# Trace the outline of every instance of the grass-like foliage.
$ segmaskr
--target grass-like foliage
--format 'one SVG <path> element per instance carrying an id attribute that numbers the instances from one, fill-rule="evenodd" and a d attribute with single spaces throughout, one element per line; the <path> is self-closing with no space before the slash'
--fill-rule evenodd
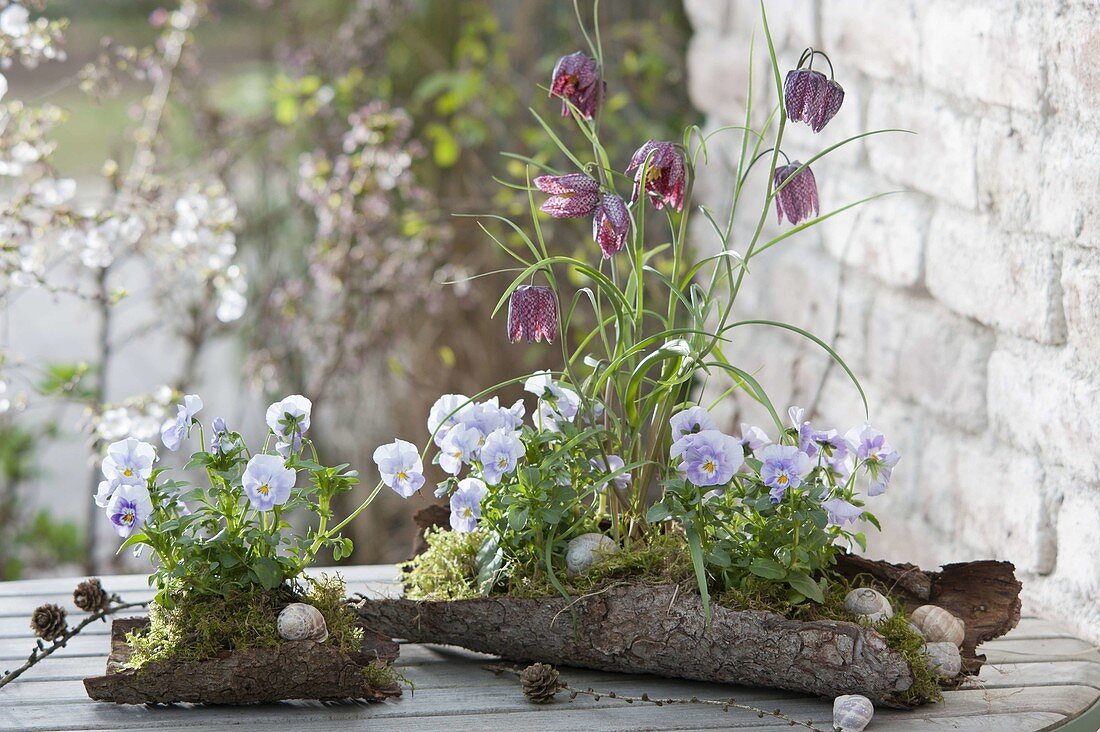
<path id="1" fill-rule="evenodd" d="M 422 451 L 401 439 L 375 453 L 384 483 L 405 497 L 423 486 L 423 461 L 431 456 L 450 477 L 437 486 L 436 496 L 450 496 L 452 529 L 482 537 L 471 560 L 472 538 L 445 540 L 467 550 L 461 566 L 438 557 L 421 559 L 427 596 L 466 595 L 453 580 L 474 571 L 473 591 L 539 592 L 547 584 L 561 594 L 574 594 L 585 581 L 564 575 L 569 542 L 584 533 L 601 532 L 622 548 L 615 565 L 661 554 L 668 536 L 676 536 L 708 613 L 711 591 L 784 598 L 785 603 L 825 602 L 837 552 L 866 543 L 854 521 L 878 525 L 866 501 L 886 490 L 899 455 L 868 422 L 844 432 L 812 426 L 800 408 L 777 409 L 729 339 L 751 329 L 779 329 L 818 345 L 848 374 L 866 411 L 866 399 L 852 371 L 828 343 L 797 325 L 752 317 L 734 310 L 752 259 L 796 234 L 869 199 L 821 213 L 817 180 L 809 167 L 841 147 L 886 130 L 858 134 L 824 148 L 800 164 L 781 150 L 796 121 L 817 132 L 839 111 L 844 94 L 838 83 L 811 68 L 822 52 L 809 48 L 784 80 L 761 3 L 761 25 L 771 71 L 766 89 L 754 89 L 751 46 L 744 123 L 706 132 L 693 125 L 678 140 L 642 142 L 627 165 L 613 164 L 601 131 L 601 117 L 619 111 L 601 106 L 607 85 L 597 3 L 593 27 L 580 26 L 588 51 L 561 57 L 548 91 L 587 143 L 582 150 L 567 147 L 553 122 L 531 111 L 559 155 L 553 159 L 508 155 L 528 166 L 523 179 L 503 183 L 528 195 L 530 223 L 491 214 L 480 216 L 483 231 L 516 262 L 509 276 L 496 311 L 507 314 L 507 336 L 513 340 L 558 342 L 560 368 L 520 376 L 470 396 L 450 394 L 439 398 L 427 419 L 432 445 Z M 711 143 L 718 135 L 732 135 L 735 164 L 727 201 L 708 207 L 692 200 L 697 170 L 712 157 Z M 542 217 L 592 219 L 591 256 L 574 255 L 544 233 Z M 720 425 L 710 410 L 737 393 L 759 404 L 771 423 L 765 428 L 742 424 L 739 436 Z M 494 393 L 518 382 L 535 398 L 533 411 L 522 401 L 503 407 Z M 691 218 L 718 243 L 710 254 L 698 253 L 688 242 Z M 775 235 L 765 229 L 774 211 L 791 226 Z M 747 183 L 761 175 L 762 193 Z M 632 567 L 643 578 L 646 566 Z"/>

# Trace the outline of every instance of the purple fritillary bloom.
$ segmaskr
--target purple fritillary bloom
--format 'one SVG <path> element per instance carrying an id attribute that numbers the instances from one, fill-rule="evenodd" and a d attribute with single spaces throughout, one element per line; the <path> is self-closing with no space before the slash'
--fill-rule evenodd
<path id="1" fill-rule="evenodd" d="M 535 178 L 533 182 L 539 190 L 550 195 L 539 209 L 555 218 L 565 218 L 584 217 L 592 214 L 600 203 L 599 184 L 589 176 L 579 173 L 575 173 L 559 176 L 540 176 Z"/>
<path id="2" fill-rule="evenodd" d="M 563 98 L 562 117 L 571 116 L 567 101 L 574 105 L 585 119 L 592 119 L 595 115 L 605 89 L 605 85 L 600 78 L 599 67 L 596 60 L 578 51 L 560 58 L 553 71 L 550 91 L 550 95 Z"/>
<path id="3" fill-rule="evenodd" d="M 685 164 L 680 152 L 673 143 L 650 140 L 634 153 L 626 172 L 635 171 L 633 192 L 631 202 L 636 203 L 644 190 L 656 209 L 660 210 L 666 205 L 670 205 L 678 211 L 682 210 L 686 177 Z"/>
<path id="4" fill-rule="evenodd" d="M 481 516 L 481 502 L 487 493 L 487 487 L 483 481 L 473 478 L 466 478 L 458 483 L 458 488 L 452 495 L 450 499 L 450 524 L 453 530 L 464 533 L 468 533 L 474 531 Z"/>
<path id="5" fill-rule="evenodd" d="M 774 187 L 776 194 L 777 219 L 781 221 L 785 214 L 790 224 L 795 225 L 820 213 L 817 184 L 811 169 L 807 167 L 795 173 L 802 164 L 795 160 L 788 165 L 779 167 L 775 170 Z M 789 183 L 782 185 L 789 179 Z"/>
<path id="6" fill-rule="evenodd" d="M 558 319 L 556 298 L 551 287 L 522 285 L 516 288 L 510 296 L 507 327 L 509 339 L 513 343 L 523 339 L 530 343 L 544 340 L 548 343 L 553 343 L 557 333 Z"/>
<path id="7" fill-rule="evenodd" d="M 619 252 L 624 248 L 630 227 L 630 219 L 626 205 L 622 198 L 616 195 L 608 194 L 603 197 L 595 210 L 593 221 L 593 236 L 600 248 L 605 259 Z"/>
<path id="8" fill-rule="evenodd" d="M 844 99 L 844 91 L 840 84 L 819 72 L 808 69 L 795 69 L 787 73 L 784 85 L 784 103 L 788 118 L 793 122 L 805 122 L 816 133 L 822 130 L 840 109 Z"/>

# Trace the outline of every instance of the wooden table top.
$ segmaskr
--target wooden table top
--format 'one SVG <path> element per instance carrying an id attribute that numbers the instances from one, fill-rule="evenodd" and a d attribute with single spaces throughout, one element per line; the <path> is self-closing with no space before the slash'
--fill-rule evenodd
<path id="1" fill-rule="evenodd" d="M 587 730 L 790 729 L 783 721 L 708 705 L 656 706 L 580 696 L 573 702 L 563 693 L 554 704 L 539 706 L 525 701 L 514 675 L 497 675 L 487 668 L 495 659 L 459 650 L 404 643 L 397 666 L 416 689 L 397 699 L 378 704 L 297 702 L 240 707 L 122 706 L 88 700 L 81 679 L 103 673 L 109 648 L 109 625 L 96 623 L 0 692 L 0 728 L 16 730 L 192 730 L 228 728 L 269 732 L 274 724 L 314 730 L 378 729 L 383 730 Z M 1062 728 L 1092 732 L 1100 726 L 1100 654 L 1094 646 L 1039 618 L 1026 616 L 1011 634 L 980 647 L 989 659 L 980 676 L 961 689 L 945 693 L 945 702 L 909 711 L 878 709 L 868 731 L 941 730 L 1020 732 Z M 832 701 L 786 692 L 561 668 L 562 676 L 575 687 L 662 698 L 729 698 L 764 709 L 774 709 L 829 730 Z M 35 642 L 28 625 L 30 613 L 39 604 L 53 601 L 70 610 L 70 624 L 84 616 L 72 606 L 71 593 L 80 578 L 53 578 L 0 583 L 0 666 L 11 669 L 24 661 Z M 392 566 L 341 567 L 350 593 L 393 594 L 396 590 Z M 131 601 L 151 598 L 145 575 L 103 576 L 103 586 Z"/>

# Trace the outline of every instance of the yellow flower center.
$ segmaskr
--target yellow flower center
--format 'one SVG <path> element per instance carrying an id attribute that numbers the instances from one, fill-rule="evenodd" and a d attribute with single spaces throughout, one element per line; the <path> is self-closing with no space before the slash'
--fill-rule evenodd
<path id="1" fill-rule="evenodd" d="M 129 525 L 133 523 L 135 519 L 135 513 L 131 510 L 127 510 L 122 516 L 121 521 L 125 524 Z"/>
<path id="2" fill-rule="evenodd" d="M 268 495 L 270 489 L 268 484 L 264 484 L 259 487 L 258 491 L 264 496 Z"/>
<path id="3" fill-rule="evenodd" d="M 785 474 L 780 474 L 777 479 L 777 482 L 781 485 L 786 485 L 788 482 L 788 476 Z"/>
<path id="4" fill-rule="evenodd" d="M 502 457 L 498 459 L 498 467 L 502 468 L 506 468 L 507 466 L 507 459 L 504 457 Z"/>
<path id="5" fill-rule="evenodd" d="M 123 472 L 124 476 L 127 477 L 132 477 L 133 475 L 133 470 L 129 468 L 126 468 Z"/>
<path id="6" fill-rule="evenodd" d="M 399 471 L 396 476 L 398 480 L 404 481 L 407 480 L 408 476 L 406 472 L 404 471 Z"/>
<path id="7" fill-rule="evenodd" d="M 703 471 L 710 473 L 715 472 L 716 468 L 715 462 L 712 460 L 707 460 L 703 466 Z"/>
<path id="8" fill-rule="evenodd" d="M 473 518 L 473 513 L 471 507 L 464 507 L 462 510 L 462 516 L 465 518 Z"/>

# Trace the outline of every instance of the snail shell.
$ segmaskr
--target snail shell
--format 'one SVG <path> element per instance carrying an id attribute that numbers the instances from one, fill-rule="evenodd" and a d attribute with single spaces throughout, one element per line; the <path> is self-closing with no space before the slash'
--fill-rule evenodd
<path id="1" fill-rule="evenodd" d="M 328 637 L 329 633 L 323 616 L 319 610 L 314 606 L 302 603 L 291 603 L 279 615 L 277 621 L 278 632 L 281 637 L 289 641 L 304 640 L 312 640 L 322 644 Z"/>
<path id="2" fill-rule="evenodd" d="M 866 697 L 861 695 L 843 695 L 835 698 L 833 706 L 833 726 L 841 732 L 862 732 L 872 719 L 874 711 L 873 703 Z"/>
<path id="3" fill-rule="evenodd" d="M 911 616 L 912 622 L 927 641 L 932 643 L 943 642 L 950 642 L 960 648 L 965 638 L 965 625 L 963 621 L 948 611 L 935 605 L 923 605 L 914 610 Z"/>
<path id="4" fill-rule="evenodd" d="M 844 608 L 853 614 L 865 617 L 873 624 L 892 617 L 893 613 L 892 607 L 886 597 L 874 589 L 868 588 L 857 588 L 848 593 L 844 602 Z"/>
<path id="5" fill-rule="evenodd" d="M 587 533 L 576 537 L 567 544 L 566 557 L 567 573 L 572 574 L 578 574 L 588 569 L 607 556 L 616 552 L 619 548 L 617 544 L 611 537 L 597 533 Z"/>
<path id="6" fill-rule="evenodd" d="M 925 644 L 922 650 L 928 659 L 930 668 L 940 676 L 948 679 L 956 677 L 961 673 L 962 667 L 961 657 L 959 649 L 953 642 L 932 642 Z"/>

